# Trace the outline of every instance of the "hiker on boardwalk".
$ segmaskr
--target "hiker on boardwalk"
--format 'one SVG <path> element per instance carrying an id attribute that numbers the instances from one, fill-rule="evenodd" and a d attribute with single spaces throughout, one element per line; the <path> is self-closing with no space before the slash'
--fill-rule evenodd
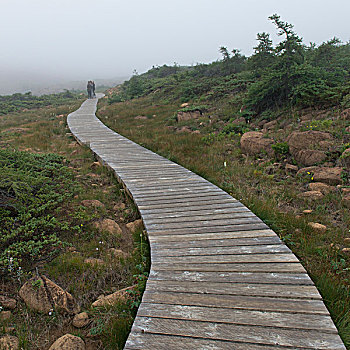
<path id="1" fill-rule="evenodd" d="M 95 83 L 96 82 L 92 81 L 92 96 L 95 97 L 96 97 L 95 90 Z"/>
<path id="2" fill-rule="evenodd" d="M 87 88 L 88 98 L 91 99 L 92 97 L 93 88 L 92 81 L 88 81 Z"/>

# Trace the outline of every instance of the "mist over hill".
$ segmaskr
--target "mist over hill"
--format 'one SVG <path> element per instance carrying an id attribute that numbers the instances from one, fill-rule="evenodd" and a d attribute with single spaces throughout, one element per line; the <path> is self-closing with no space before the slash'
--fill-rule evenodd
<path id="1" fill-rule="evenodd" d="M 94 80 L 98 89 L 99 86 L 112 87 L 121 83 L 130 78 L 128 77 L 117 77 L 106 79 L 95 79 L 92 77 L 87 77 L 86 80 L 71 80 L 66 77 L 59 77 L 46 75 L 38 73 L 34 73 L 15 71 L 4 71 L 0 69 L 0 95 L 10 95 L 14 93 L 23 93 L 31 91 L 33 95 L 38 95 L 56 93 L 64 91 L 65 89 L 72 90 L 85 90 L 86 86 L 87 80 Z"/>

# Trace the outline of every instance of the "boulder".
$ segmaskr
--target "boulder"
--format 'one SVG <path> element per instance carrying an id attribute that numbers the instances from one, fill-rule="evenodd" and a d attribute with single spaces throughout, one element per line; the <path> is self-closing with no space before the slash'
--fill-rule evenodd
<path id="1" fill-rule="evenodd" d="M 184 126 L 176 130 L 177 133 L 192 133 L 192 129 L 188 126 Z"/>
<path id="2" fill-rule="evenodd" d="M 248 132 L 243 134 L 240 141 L 241 148 L 243 153 L 250 155 L 258 155 L 265 152 L 272 157 L 274 153 L 272 147 L 271 147 L 274 142 L 272 139 L 266 138 L 265 138 L 263 133 L 261 132 L 251 131 L 253 132 Z"/>
<path id="3" fill-rule="evenodd" d="M 298 171 L 298 167 L 294 165 L 290 164 L 286 164 L 285 167 L 285 171 L 288 173 L 292 174 L 296 174 Z"/>
<path id="4" fill-rule="evenodd" d="M 70 334 L 66 334 L 58 339 L 53 343 L 49 349 L 50 350 L 85 350 L 85 344 L 83 340 L 79 337 Z"/>
<path id="5" fill-rule="evenodd" d="M 341 188 L 341 191 L 343 195 L 350 195 L 350 188 L 344 187 L 345 188 Z"/>
<path id="6" fill-rule="evenodd" d="M 310 200 L 317 200 L 322 198 L 325 196 L 319 191 L 306 191 L 308 192 L 304 192 L 299 195 L 299 198 Z"/>
<path id="7" fill-rule="evenodd" d="M 313 172 L 313 178 L 315 182 L 321 182 L 330 185 L 337 185 L 342 183 L 341 175 L 343 170 L 341 167 L 327 168 L 329 167 L 320 167 Z"/>
<path id="8" fill-rule="evenodd" d="M 345 150 L 342 154 L 340 158 L 341 162 L 342 165 L 348 169 L 350 169 L 350 148 L 349 148 Z"/>
<path id="9" fill-rule="evenodd" d="M 346 109 L 341 112 L 341 118 L 347 120 L 349 120 L 350 118 L 350 108 Z"/>
<path id="10" fill-rule="evenodd" d="M 200 110 L 196 110 L 192 111 L 179 111 L 176 118 L 178 122 L 185 121 L 189 120 L 196 119 L 200 118 L 203 114 Z"/>
<path id="11" fill-rule="evenodd" d="M 268 121 L 264 119 L 262 120 L 259 122 L 258 121 L 258 126 L 261 127 L 263 127 Z"/>
<path id="12" fill-rule="evenodd" d="M 7 309 L 11 309 L 11 310 L 15 309 L 16 305 L 16 300 L 3 295 L 0 295 L 0 306 L 1 306 Z"/>
<path id="13" fill-rule="evenodd" d="M 94 223 L 94 226 L 100 231 L 105 231 L 111 234 L 122 234 L 122 231 L 118 223 L 111 219 L 104 219 L 104 220 Z"/>
<path id="14" fill-rule="evenodd" d="M 346 207 L 350 209 L 350 195 L 345 195 L 347 196 L 344 196 L 342 200 L 342 204 Z"/>
<path id="15" fill-rule="evenodd" d="M 80 203 L 84 206 L 87 207 L 91 207 L 95 208 L 100 207 L 104 207 L 104 204 L 98 200 L 84 200 Z"/>
<path id="16" fill-rule="evenodd" d="M 302 164 L 306 166 L 309 166 L 324 162 L 326 160 L 327 156 L 325 152 L 324 151 L 316 150 L 304 149 L 306 150 L 298 150 L 300 151 L 294 153 L 294 157 L 297 162 Z"/>
<path id="17" fill-rule="evenodd" d="M 82 328 L 88 325 L 90 322 L 88 314 L 86 312 L 82 312 L 82 313 L 77 314 L 73 319 L 72 323 L 74 327 L 78 328 Z"/>
<path id="18" fill-rule="evenodd" d="M 246 124 L 246 119 L 243 117 L 239 117 L 232 121 L 232 124 Z"/>
<path id="19" fill-rule="evenodd" d="M 321 168 L 316 166 L 312 166 L 310 167 L 305 167 L 298 170 L 297 175 L 304 176 L 302 175 L 312 174 L 316 171 L 320 169 Z"/>
<path id="20" fill-rule="evenodd" d="M 11 311 L 1 311 L 0 314 L 0 321 L 7 321 L 11 319 L 12 315 Z"/>
<path id="21" fill-rule="evenodd" d="M 128 254 L 121 250 L 122 249 L 110 248 L 108 251 L 112 257 L 113 256 L 115 258 L 123 258 L 127 257 Z"/>
<path id="22" fill-rule="evenodd" d="M 273 120 L 269 122 L 268 122 L 263 125 L 263 129 L 267 130 L 271 130 L 275 128 L 277 125 L 277 120 Z"/>
<path id="23" fill-rule="evenodd" d="M 17 337 L 8 335 L 7 335 L 0 337 L 0 349 L 3 350 L 15 350 L 19 349 L 19 341 Z"/>
<path id="24" fill-rule="evenodd" d="M 308 188 L 311 191 L 318 191 L 325 195 L 331 192 L 333 189 L 332 187 L 324 183 L 320 182 L 315 182 L 313 183 L 309 183 Z"/>
<path id="25" fill-rule="evenodd" d="M 296 161 L 306 166 L 310 166 L 324 161 L 326 159 L 326 155 L 324 151 L 328 149 L 326 145 L 330 145 L 321 142 L 332 140 L 332 135 L 329 133 L 317 131 L 313 131 L 309 130 L 304 132 L 296 131 L 293 132 L 288 136 L 287 141 L 291 155 L 295 158 Z"/>
<path id="26" fill-rule="evenodd" d="M 80 311 L 79 307 L 71 294 L 67 292 L 45 276 L 38 277 L 33 277 L 26 282 L 20 289 L 19 294 L 29 308 L 36 311 L 44 313 L 49 313 L 50 310 L 55 309 L 62 313 L 74 314 Z"/>
<path id="27" fill-rule="evenodd" d="M 325 233 L 327 229 L 327 227 L 326 226 L 319 223 L 310 222 L 309 224 L 308 222 L 308 226 L 309 226 L 315 231 L 319 233 Z"/>
<path id="28" fill-rule="evenodd" d="M 126 225 L 127 229 L 133 233 L 138 229 L 142 227 L 142 221 L 143 220 L 140 219 L 136 220 L 127 224 Z"/>
<path id="29" fill-rule="evenodd" d="M 135 286 L 125 288 L 117 291 L 109 295 L 101 297 L 94 302 L 92 303 L 92 307 L 103 307 L 107 306 L 114 305 L 119 301 L 121 300 L 125 301 L 129 296 L 128 290 L 132 290 L 136 288 L 136 284 Z"/>

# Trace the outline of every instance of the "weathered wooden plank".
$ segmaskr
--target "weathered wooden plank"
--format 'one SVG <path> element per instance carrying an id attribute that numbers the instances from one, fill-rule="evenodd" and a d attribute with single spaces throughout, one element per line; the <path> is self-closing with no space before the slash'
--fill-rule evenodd
<path id="1" fill-rule="evenodd" d="M 165 248 L 161 246 L 156 247 L 152 246 L 152 257 L 162 257 L 160 256 L 169 257 L 179 257 L 202 256 L 206 256 L 211 255 L 215 256 L 220 255 L 229 255 L 254 254 L 291 253 L 290 249 L 286 245 L 282 244 L 275 244 L 271 245 L 237 246 L 225 246 L 203 247 L 198 247 L 200 248 L 193 247 L 177 249 Z"/>
<path id="2" fill-rule="evenodd" d="M 179 223 L 199 221 L 205 220 L 208 221 L 214 221 L 213 223 L 215 224 L 215 220 L 227 220 L 236 218 L 257 217 L 250 211 L 246 210 L 244 211 L 224 213 L 217 213 L 205 214 L 203 215 L 200 213 L 196 215 L 188 216 L 179 216 L 165 217 L 165 218 L 153 215 L 154 217 L 147 218 L 147 223 L 151 225 L 152 224 L 175 223 Z"/>
<path id="3" fill-rule="evenodd" d="M 312 281 L 307 274 L 299 273 L 296 274 L 292 273 L 275 273 L 253 272 L 209 272 L 187 271 L 172 271 L 171 273 L 168 271 L 155 271 L 152 269 L 150 273 L 150 278 L 155 281 L 167 281 L 196 282 L 228 283 L 264 284 L 277 284 L 276 289 L 280 284 L 303 285 L 313 285 Z"/>
<path id="4" fill-rule="evenodd" d="M 181 349 L 186 350 L 230 350 L 271 350 L 286 349 L 285 347 L 275 346 L 268 346 L 249 343 L 243 343 L 227 341 L 223 341 L 204 338 L 187 337 L 170 335 L 145 333 L 143 332 L 139 332 L 138 329 L 133 329 L 124 348 L 126 350 L 177 350 Z"/>
<path id="5" fill-rule="evenodd" d="M 146 229 L 154 231 L 175 230 L 177 231 L 186 228 L 193 228 L 216 227 L 232 225 L 237 225 L 248 224 L 246 225 L 262 223 L 261 219 L 255 216 L 251 216 L 249 217 L 237 217 L 239 218 L 220 220 L 222 219 L 214 220 L 199 220 L 191 222 L 188 221 L 176 223 L 165 223 L 161 224 L 153 223 L 149 224 L 145 222 Z"/>
<path id="6" fill-rule="evenodd" d="M 192 248 L 229 247 L 246 246 L 265 245 L 278 245 L 282 243 L 282 242 L 276 234 L 275 236 L 248 238 L 235 238 L 219 239 L 195 240 L 168 242 L 157 242 L 159 243 L 152 242 L 152 249 L 171 249 L 175 251 L 178 249 L 188 248 Z"/>
<path id="7" fill-rule="evenodd" d="M 220 196 L 211 197 L 209 201 L 207 197 L 199 198 L 194 201 L 187 200 L 186 202 L 180 201 L 177 202 L 173 201 L 167 201 L 160 203 L 156 202 L 146 203 L 139 203 L 138 208 L 141 211 L 154 212 L 158 210 L 161 212 L 166 212 L 168 211 L 173 212 L 175 208 L 181 212 L 185 211 L 191 208 L 194 210 L 200 210 L 204 208 L 207 208 L 212 206 L 216 208 L 220 205 L 227 207 L 243 207 L 241 203 L 236 200 L 232 200 L 231 198 L 223 198 Z"/>
<path id="8" fill-rule="evenodd" d="M 168 235 L 174 236 L 176 235 L 193 234 L 193 235 L 197 234 L 216 233 L 231 232 L 231 233 L 235 231 L 239 232 L 246 231 L 252 231 L 263 230 L 268 229 L 268 226 L 262 222 L 261 223 L 257 223 L 241 224 L 234 224 L 236 225 L 229 224 L 222 226 L 192 227 L 172 229 L 165 229 L 161 230 L 157 229 L 156 230 L 151 227 L 146 228 L 149 235 L 159 235 L 163 236 Z"/>
<path id="9" fill-rule="evenodd" d="M 165 292 L 176 292 L 189 293 L 208 294 L 231 295 L 275 297 L 280 298 L 321 299 L 321 296 L 315 287 L 311 285 L 286 285 L 280 284 L 277 289 L 276 284 L 266 284 L 222 283 L 200 282 L 195 281 L 191 282 L 177 281 L 155 281 L 152 279 L 148 279 L 146 291 Z"/>
<path id="10" fill-rule="evenodd" d="M 171 257 L 152 255 L 152 261 L 156 263 L 160 262 L 177 264 L 178 263 L 230 263 L 265 263 L 294 262 L 298 261 L 294 254 L 285 253 L 283 254 L 259 254 L 227 255 L 212 255 L 200 256 L 178 257 Z"/>
<path id="11" fill-rule="evenodd" d="M 156 202 L 157 204 L 164 203 L 182 203 L 195 202 L 195 203 L 203 201 L 209 202 L 214 199 L 218 199 L 222 200 L 224 198 L 231 200 L 230 196 L 224 194 L 219 191 L 210 192 L 196 193 L 195 197 L 192 193 L 186 194 L 182 194 L 174 195 L 170 197 L 166 196 L 153 197 L 149 199 L 136 196 L 132 195 L 137 199 L 141 206 L 146 205 L 154 204 Z"/>
<path id="12" fill-rule="evenodd" d="M 306 272 L 302 265 L 298 262 L 290 263 L 281 263 L 283 262 L 275 263 L 241 263 L 243 264 L 237 263 L 179 263 L 176 264 L 172 263 L 166 263 L 161 261 L 159 262 L 152 262 L 152 271 L 182 271 L 211 272 L 209 271 L 218 272 L 267 272 L 304 273 Z"/>
<path id="13" fill-rule="evenodd" d="M 262 326 L 269 327 L 272 325 L 277 328 L 285 328 L 322 331 L 329 333 L 338 333 L 329 315 L 309 314 L 301 314 L 297 312 L 292 313 L 271 311 L 265 311 L 241 309 L 236 309 L 217 307 L 179 305 L 152 303 L 142 302 L 138 312 L 138 316 L 147 317 L 152 317 L 179 320 L 183 320 L 200 321 L 240 325 Z"/>
<path id="14" fill-rule="evenodd" d="M 207 203 L 205 202 L 199 205 L 191 205 L 183 206 L 185 205 L 175 206 L 168 205 L 170 206 L 163 208 L 162 207 L 156 208 L 148 208 L 141 209 L 139 208 L 142 213 L 142 216 L 146 218 L 158 215 L 162 217 L 171 216 L 189 216 L 193 214 L 195 215 L 199 213 L 205 214 L 208 213 L 216 213 L 233 212 L 246 211 L 250 210 L 238 202 L 234 203 L 228 202 L 223 202 L 221 203 Z"/>
<path id="15" fill-rule="evenodd" d="M 147 333 L 177 335 L 223 340 L 238 342 L 256 343 L 257 344 L 273 346 L 277 345 L 281 346 L 290 347 L 294 349 L 301 348 L 308 348 L 322 350 L 328 350 L 345 349 L 339 337 L 335 334 L 317 331 L 318 330 L 298 330 L 270 327 L 247 326 L 207 322 L 167 319 L 161 318 L 137 317 L 134 323 L 134 331 L 142 333 Z"/>
<path id="16" fill-rule="evenodd" d="M 295 299 L 277 298 L 252 296 L 230 295 L 203 294 L 187 293 L 155 292 L 146 291 L 143 296 L 142 301 L 146 303 L 169 304 L 176 305 L 199 306 L 239 309 L 280 312 L 316 314 L 329 315 L 328 311 L 321 300 L 311 300 Z"/>
<path id="17" fill-rule="evenodd" d="M 272 230 L 268 229 L 242 230 L 233 230 L 235 229 L 225 231 L 223 230 L 212 230 L 204 230 L 201 233 L 191 232 L 184 233 L 173 235 L 168 232 L 164 232 L 164 235 L 160 234 L 154 235 L 150 235 L 149 239 L 152 244 L 155 242 L 182 242 L 184 243 L 190 241 L 210 240 L 221 239 L 239 239 L 265 237 L 275 237 L 277 236 Z"/>

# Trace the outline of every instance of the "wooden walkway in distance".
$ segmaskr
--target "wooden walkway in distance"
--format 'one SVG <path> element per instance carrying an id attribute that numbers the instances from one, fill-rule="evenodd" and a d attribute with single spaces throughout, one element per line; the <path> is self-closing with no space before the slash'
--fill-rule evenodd
<path id="1" fill-rule="evenodd" d="M 346 349 L 342 342 L 318 291 L 297 258 L 269 227 L 237 200 L 204 179 L 184 168 L 140 146 L 109 129 L 95 117 L 97 99 L 85 101 L 80 109 L 68 116 L 68 124 L 72 132 L 80 142 L 89 146 L 102 162 L 110 167 L 132 196 L 141 214 L 149 239 L 151 250 L 151 269 L 145 292 L 125 348 L 129 350 L 227 349 L 244 350 L 299 349 Z"/>

